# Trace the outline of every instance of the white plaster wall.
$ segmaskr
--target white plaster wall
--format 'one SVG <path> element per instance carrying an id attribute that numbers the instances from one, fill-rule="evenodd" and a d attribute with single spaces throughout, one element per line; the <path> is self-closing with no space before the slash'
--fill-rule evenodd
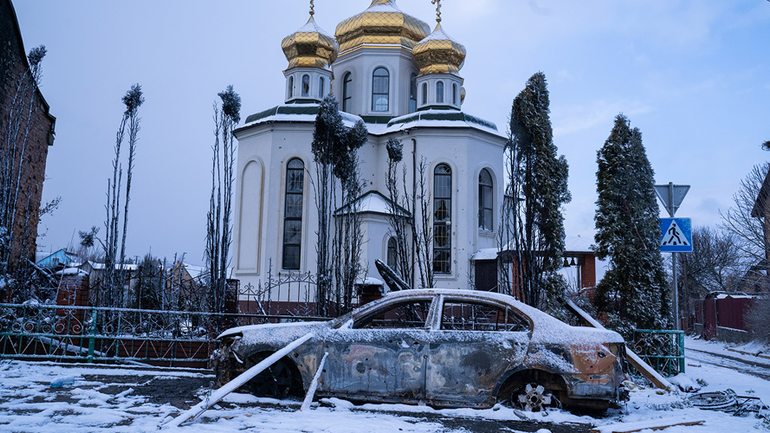
<path id="1" fill-rule="evenodd" d="M 343 94 L 343 80 L 347 72 L 352 72 L 353 82 L 352 114 L 364 116 L 384 116 L 397 117 L 408 113 L 409 103 L 409 89 L 411 74 L 418 72 L 411 61 L 411 51 L 398 47 L 379 47 L 375 48 L 367 47 L 350 52 L 338 58 L 332 66 L 335 79 L 333 90 L 334 95 L 342 108 Z M 389 111 L 372 111 L 372 74 L 377 67 L 385 67 L 389 72 Z"/>

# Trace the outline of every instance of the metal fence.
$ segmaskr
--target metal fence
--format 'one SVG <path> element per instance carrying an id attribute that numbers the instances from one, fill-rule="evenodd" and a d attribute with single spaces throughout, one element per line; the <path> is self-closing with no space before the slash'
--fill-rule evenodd
<path id="1" fill-rule="evenodd" d="M 345 303 L 345 297 L 341 294 L 329 293 L 323 301 L 323 309 L 319 303 L 317 296 L 318 285 L 315 274 L 310 273 L 286 272 L 279 272 L 276 277 L 272 272 L 272 266 L 267 271 L 266 282 L 259 281 L 256 286 L 250 283 L 240 289 L 239 294 L 239 305 L 241 313 L 254 314 L 266 316 L 271 315 L 276 315 L 296 317 L 335 317 L 344 313 L 359 305 L 361 301 L 361 288 L 350 295 L 350 304 Z"/>
<path id="2" fill-rule="evenodd" d="M 638 329 L 634 331 L 633 350 L 648 364 L 661 374 L 669 377 L 685 372 L 685 358 L 684 335 L 684 331 L 664 330 L 656 330 Z"/>
<path id="3" fill-rule="evenodd" d="M 94 362 L 119 362 L 134 361 L 157 365 L 195 367 L 207 367 L 211 356 L 216 348 L 216 337 L 222 330 L 235 326 L 273 322 L 317 320 L 322 318 L 278 315 L 217 314 L 213 313 L 48 305 L 28 302 L 23 304 L 0 304 L 0 357 L 23 359 L 49 359 Z"/>

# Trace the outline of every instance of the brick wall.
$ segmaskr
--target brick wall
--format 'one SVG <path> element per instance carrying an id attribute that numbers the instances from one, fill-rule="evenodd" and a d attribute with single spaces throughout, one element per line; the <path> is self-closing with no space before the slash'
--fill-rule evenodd
<path id="1" fill-rule="evenodd" d="M 16 202 L 13 230 L 13 250 L 8 260 L 11 271 L 16 268 L 21 257 L 29 257 L 34 261 L 40 207 L 48 148 L 53 141 L 55 118 L 50 115 L 48 105 L 39 90 L 29 91 L 26 103 L 32 102 L 34 111 L 29 124 L 29 133 L 25 148 L 20 181 L 19 196 Z M 0 150 L 1 155 L 9 149 L 5 134 L 9 123 L 9 112 L 16 91 L 18 79 L 28 70 L 25 50 L 13 5 L 9 0 L 0 0 L 0 66 Z M 25 109 L 21 130 L 25 130 L 27 126 Z M 18 167 L 21 159 L 18 151 L 14 166 Z M 22 143 L 19 139 L 17 146 Z"/>

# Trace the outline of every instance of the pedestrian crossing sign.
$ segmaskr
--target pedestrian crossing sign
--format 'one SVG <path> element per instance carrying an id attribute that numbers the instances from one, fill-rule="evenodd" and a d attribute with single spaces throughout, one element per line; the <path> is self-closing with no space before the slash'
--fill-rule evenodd
<path id="1" fill-rule="evenodd" d="M 662 234 L 660 248 L 660 252 L 693 252 L 691 222 L 690 218 L 660 218 Z"/>

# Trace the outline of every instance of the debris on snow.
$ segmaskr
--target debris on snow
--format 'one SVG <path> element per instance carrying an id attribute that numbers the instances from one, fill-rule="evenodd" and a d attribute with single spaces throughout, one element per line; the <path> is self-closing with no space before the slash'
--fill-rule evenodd
<path id="1" fill-rule="evenodd" d="M 685 418 L 677 417 L 666 418 L 629 423 L 624 423 L 601 426 L 591 430 L 591 433 L 625 433 L 640 432 L 644 430 L 661 430 L 675 426 L 685 426 L 702 425 L 706 420 L 689 420 Z"/>
<path id="2" fill-rule="evenodd" d="M 668 380 L 671 384 L 677 386 L 681 391 L 686 392 L 698 392 L 701 388 L 699 384 L 695 381 L 683 373 L 681 373 L 676 376 L 672 377 L 671 376 Z"/>

